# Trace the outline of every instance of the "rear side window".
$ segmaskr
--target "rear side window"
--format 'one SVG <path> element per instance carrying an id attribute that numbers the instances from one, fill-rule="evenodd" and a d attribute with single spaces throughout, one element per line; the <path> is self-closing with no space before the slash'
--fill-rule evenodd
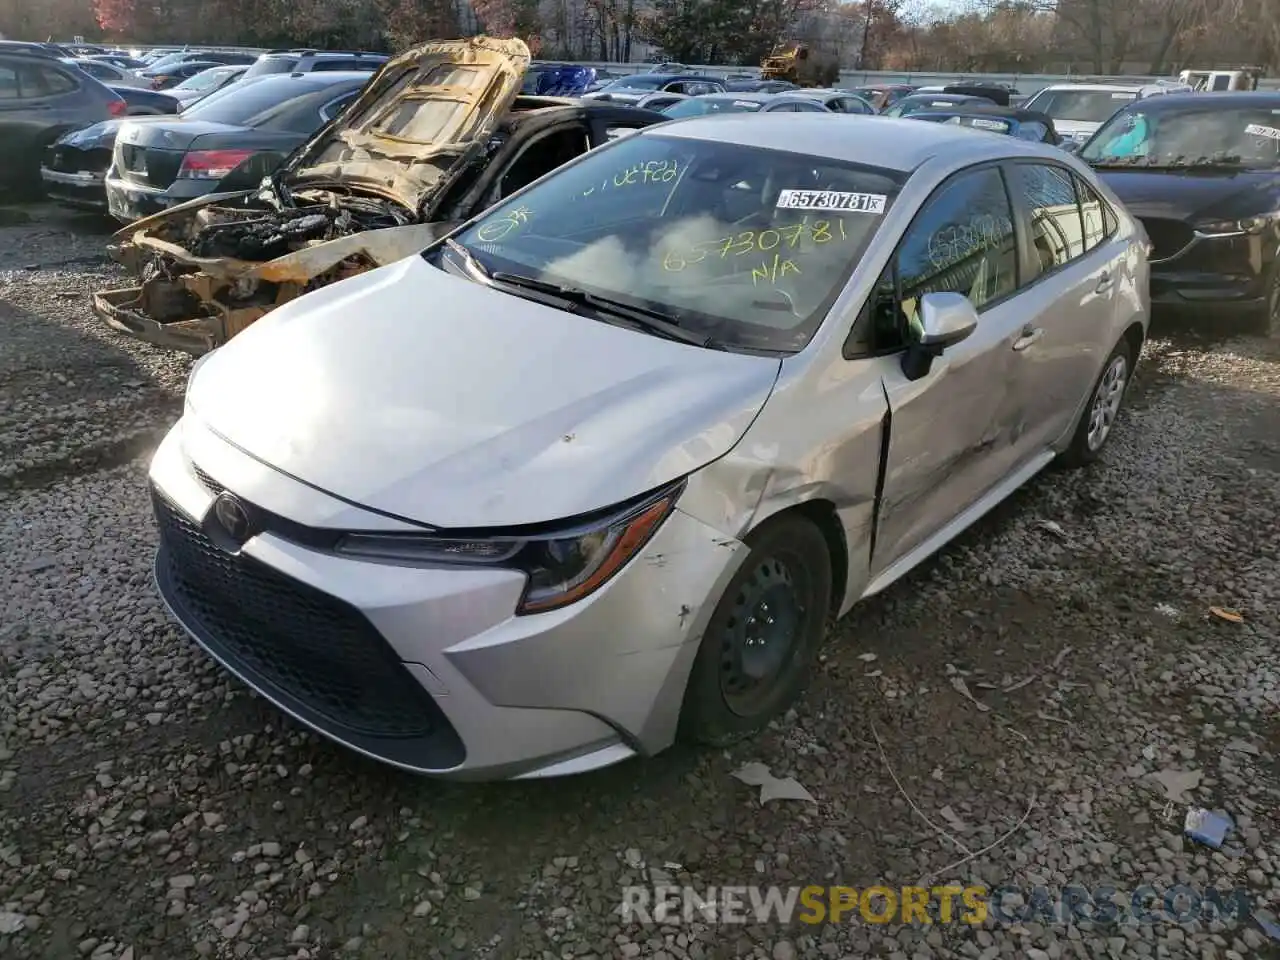
<path id="1" fill-rule="evenodd" d="M 15 69 L 0 63 L 0 101 L 17 99 L 19 95 L 18 79 Z"/>
<path id="2" fill-rule="evenodd" d="M 1029 210 L 1032 228 L 1031 239 L 1039 260 L 1041 273 L 1053 272 L 1085 253 L 1083 227 L 1073 174 L 1063 168 L 1044 164 L 1023 163 L 1017 165 L 1017 190 Z"/>
<path id="3" fill-rule="evenodd" d="M 20 95 L 23 99 L 34 99 L 64 95 L 75 91 L 79 85 L 68 75 L 52 67 L 42 64 L 25 64 L 19 68 L 18 74 Z"/>

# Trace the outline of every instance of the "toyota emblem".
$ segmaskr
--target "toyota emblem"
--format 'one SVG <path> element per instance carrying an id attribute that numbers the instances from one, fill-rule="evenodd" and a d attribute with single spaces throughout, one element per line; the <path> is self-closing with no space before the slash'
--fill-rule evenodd
<path id="1" fill-rule="evenodd" d="M 228 493 L 221 493 L 214 502 L 214 515 L 227 534 L 237 543 L 243 543 L 248 537 L 250 530 L 250 518 L 243 504 L 234 496 Z"/>

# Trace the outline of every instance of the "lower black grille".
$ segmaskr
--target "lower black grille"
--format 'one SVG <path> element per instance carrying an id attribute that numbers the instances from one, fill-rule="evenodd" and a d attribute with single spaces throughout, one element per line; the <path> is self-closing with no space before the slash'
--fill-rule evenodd
<path id="1" fill-rule="evenodd" d="M 82 150 L 74 147 L 58 146 L 54 145 L 46 150 L 44 161 L 47 168 L 56 172 L 77 173 L 84 171 L 99 173 L 104 173 L 111 164 L 111 152 L 103 147 L 89 150 Z"/>
<path id="2" fill-rule="evenodd" d="M 460 761 L 461 747 L 450 724 L 429 694 L 413 680 L 384 639 L 361 613 L 346 603 L 288 577 L 249 556 L 221 551 L 195 522 L 186 517 L 157 492 L 152 491 L 161 543 L 156 572 L 163 593 L 180 619 L 218 655 L 282 702 L 303 707 L 299 715 L 314 714 L 313 722 L 342 728 L 334 735 L 349 732 L 372 738 L 434 738 Z"/>
<path id="3" fill-rule="evenodd" d="M 1147 233 L 1153 248 L 1150 256 L 1151 260 L 1166 259 L 1177 254 L 1191 242 L 1194 236 L 1192 228 L 1182 221 L 1160 218 L 1142 218 L 1141 222 Z"/>

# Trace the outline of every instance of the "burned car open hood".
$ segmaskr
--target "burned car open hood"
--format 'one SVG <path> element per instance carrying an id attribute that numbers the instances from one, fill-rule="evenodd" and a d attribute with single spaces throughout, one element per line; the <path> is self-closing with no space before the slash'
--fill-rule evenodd
<path id="1" fill-rule="evenodd" d="M 343 114 L 292 155 L 281 169 L 280 181 L 291 188 L 337 182 L 398 202 L 414 215 L 421 215 L 431 195 L 447 186 L 450 171 L 462 167 L 470 154 L 481 151 L 519 93 L 532 56 L 525 42 L 518 40 L 483 37 L 435 42 L 414 48 L 389 61 L 375 74 L 356 101 Z"/>

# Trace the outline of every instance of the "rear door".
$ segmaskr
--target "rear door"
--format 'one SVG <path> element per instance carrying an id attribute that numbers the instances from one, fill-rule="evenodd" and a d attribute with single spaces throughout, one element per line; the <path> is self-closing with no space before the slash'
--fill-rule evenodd
<path id="1" fill-rule="evenodd" d="M 100 115 L 91 115 L 84 109 L 89 103 L 78 97 L 80 86 L 72 75 L 37 57 L 0 57 L 0 134 L 3 138 L 3 149 L 0 153 L 0 174 L 4 179 L 15 180 L 37 174 L 41 150 L 65 130 L 107 118 L 104 104 Z"/>
<path id="2" fill-rule="evenodd" d="M 1118 240 L 1114 219 L 1104 216 L 1104 201 L 1067 167 L 1048 161 L 1019 161 L 1009 165 L 1015 205 L 1027 230 L 1022 293 L 1025 323 L 1017 344 L 1006 413 L 1017 440 L 1020 460 L 1032 458 L 1061 438 L 1073 425 L 1080 405 L 1112 345 L 1108 340 L 1126 244 Z"/>

